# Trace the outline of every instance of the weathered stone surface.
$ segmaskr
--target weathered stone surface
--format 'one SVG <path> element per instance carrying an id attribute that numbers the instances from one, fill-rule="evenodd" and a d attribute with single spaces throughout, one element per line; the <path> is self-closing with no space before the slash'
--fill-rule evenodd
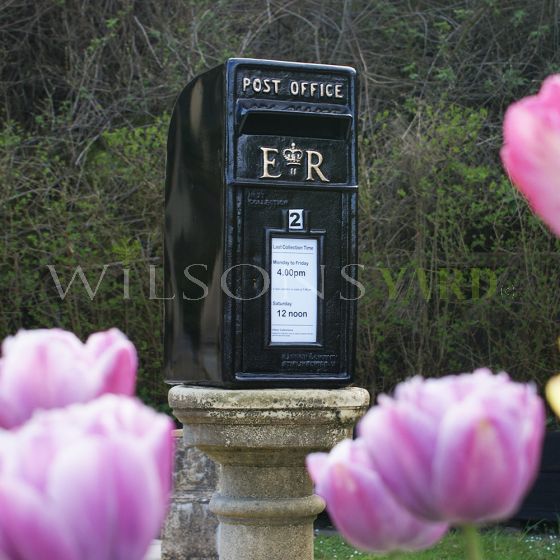
<path id="1" fill-rule="evenodd" d="M 217 560 L 217 534 L 218 520 L 209 508 L 209 502 L 217 486 L 219 467 L 206 455 L 194 447 L 187 447 L 184 442 L 183 430 L 177 430 L 175 466 L 173 478 L 174 488 L 170 510 L 162 533 L 161 560 Z"/>
<path id="2" fill-rule="evenodd" d="M 322 499 L 313 495 L 311 482 L 305 470 L 305 457 L 309 452 L 329 450 L 340 440 L 351 436 L 352 428 L 369 404 L 369 394 L 364 389 L 352 388 L 334 390 L 298 389 L 234 390 L 197 387 L 175 386 L 169 392 L 169 401 L 176 416 L 185 426 L 185 442 L 202 450 L 222 466 L 218 491 L 213 496 L 209 507 L 219 518 L 218 550 L 220 560 L 313 560 L 313 519 L 325 508 Z"/>

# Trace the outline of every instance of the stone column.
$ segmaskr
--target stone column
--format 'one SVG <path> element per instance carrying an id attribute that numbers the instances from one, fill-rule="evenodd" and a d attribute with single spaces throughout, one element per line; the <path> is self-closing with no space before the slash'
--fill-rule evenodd
<path id="1" fill-rule="evenodd" d="M 218 479 L 217 466 L 209 457 L 194 447 L 187 447 L 184 442 L 183 430 L 175 430 L 176 438 L 175 463 L 173 477 L 173 492 L 169 512 L 162 533 L 161 556 L 162 560 L 218 560 L 216 537 L 218 523 L 217 518 L 209 509 L 209 502 L 216 488 Z"/>
<path id="2" fill-rule="evenodd" d="M 175 415 L 185 426 L 184 434 L 186 446 L 195 446 L 222 466 L 218 491 L 211 500 L 210 509 L 217 514 L 219 521 L 218 551 L 220 560 L 313 560 L 313 520 L 324 508 L 323 500 L 312 493 L 312 485 L 305 469 L 305 457 L 309 452 L 330 450 L 338 441 L 351 436 L 353 426 L 367 408 L 370 396 L 363 388 L 349 388 L 333 390 L 295 389 L 233 390 L 184 386 L 174 386 L 169 393 L 169 402 Z"/>

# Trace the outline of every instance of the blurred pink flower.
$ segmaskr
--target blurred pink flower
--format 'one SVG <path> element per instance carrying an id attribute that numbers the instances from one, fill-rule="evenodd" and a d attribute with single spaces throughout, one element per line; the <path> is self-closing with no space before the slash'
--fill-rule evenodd
<path id="1" fill-rule="evenodd" d="M 132 398 L 113 395 L 107 395 L 86 404 L 76 404 L 61 410 L 39 412 L 21 428 L 0 432 L 0 557 L 21 560 L 142 560 L 152 539 L 156 538 L 165 515 L 170 491 L 173 447 L 172 422 L 166 415 L 159 414 Z"/>
<path id="2" fill-rule="evenodd" d="M 330 453 L 314 453 L 307 457 L 308 470 L 316 486 L 316 492 L 325 499 L 330 517 L 343 536 L 356 547 L 373 552 L 387 552 L 397 550 L 417 550 L 427 548 L 436 543 L 444 534 L 448 527 L 446 523 L 427 523 L 414 517 L 398 504 L 388 491 L 371 465 L 362 441 L 346 440 L 338 444 Z"/>
<path id="3" fill-rule="evenodd" d="M 88 401 L 106 393 L 134 394 L 138 358 L 134 346 L 117 328 L 91 335 L 84 345 L 73 333 L 57 329 L 26 330 L 22 330 L 4 340 L 0 362 L 0 428 L 14 428 L 29 419 L 35 410 L 61 407 L 69 404 Z"/>
<path id="4" fill-rule="evenodd" d="M 539 465 L 545 424 L 544 405 L 532 386 L 512 382 L 506 374 L 493 375 L 489 370 L 481 369 L 473 373 L 427 380 L 417 377 L 398 385 L 394 398 L 380 396 L 379 405 L 371 409 L 358 425 L 359 434 L 363 438 L 374 467 L 382 480 L 398 501 L 412 513 L 426 520 L 463 524 L 506 519 L 515 513 L 533 482 Z"/>
<path id="5" fill-rule="evenodd" d="M 556 235 L 560 237 L 560 75 L 552 75 L 545 80 L 538 94 L 523 99 L 511 105 L 505 114 L 504 127 L 504 145 L 501 151 L 502 161 L 512 181 L 528 200 L 533 210 L 550 228 Z"/>

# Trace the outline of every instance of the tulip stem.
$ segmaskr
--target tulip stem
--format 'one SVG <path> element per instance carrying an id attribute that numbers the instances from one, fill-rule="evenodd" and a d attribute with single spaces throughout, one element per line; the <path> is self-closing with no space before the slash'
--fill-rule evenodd
<path id="1" fill-rule="evenodd" d="M 479 533 L 476 527 L 472 525 L 467 524 L 462 527 L 465 538 L 467 555 L 466 556 L 467 560 L 483 560 L 481 541 Z"/>

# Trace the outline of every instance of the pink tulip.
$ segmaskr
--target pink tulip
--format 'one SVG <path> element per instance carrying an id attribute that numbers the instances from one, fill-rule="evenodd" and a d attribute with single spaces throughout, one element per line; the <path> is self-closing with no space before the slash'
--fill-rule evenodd
<path id="1" fill-rule="evenodd" d="M 381 396 L 377 407 L 372 408 L 359 424 L 359 434 L 363 438 L 374 467 L 383 481 L 401 505 L 414 514 L 426 520 L 463 524 L 506 519 L 515 513 L 534 480 L 539 466 L 544 429 L 544 407 L 533 386 L 511 382 L 507 374 L 494 375 L 488 370 L 482 369 L 470 374 L 425 380 L 417 377 L 399 385 L 393 398 Z"/>
<path id="2" fill-rule="evenodd" d="M 107 395 L 86 404 L 78 404 L 59 410 L 39 412 L 22 427 L 0 433 L 0 557 L 16 560 L 141 560 L 158 532 L 165 516 L 170 489 L 173 444 L 171 420 L 128 397 Z"/>
<path id="3" fill-rule="evenodd" d="M 506 112 L 504 124 L 504 145 L 501 151 L 502 161 L 512 181 L 527 198 L 533 210 L 550 228 L 556 235 L 560 237 L 560 74 L 546 78 L 538 95 L 527 97 L 511 105 Z"/>
<path id="4" fill-rule="evenodd" d="M 58 329 L 40 330 L 20 331 L 14 336 L 6 338 L 2 345 L 2 358 L 0 362 L 0 428 L 14 428 L 29 419 L 35 410 L 56 408 L 79 402 L 85 402 L 106 393 L 134 394 L 137 360 L 135 347 L 118 329 L 92 334 L 84 345 L 74 334 Z"/>
<path id="5" fill-rule="evenodd" d="M 373 552 L 385 552 L 397 550 L 417 550 L 430 547 L 441 538 L 449 526 L 443 523 L 429 523 L 418 520 L 399 505 L 388 491 L 373 468 L 361 440 L 345 440 L 337 445 L 330 454 L 322 453 L 311 454 L 307 458 L 308 470 L 316 486 L 316 492 L 325 499 L 330 517 L 343 536 L 356 547 Z"/>

